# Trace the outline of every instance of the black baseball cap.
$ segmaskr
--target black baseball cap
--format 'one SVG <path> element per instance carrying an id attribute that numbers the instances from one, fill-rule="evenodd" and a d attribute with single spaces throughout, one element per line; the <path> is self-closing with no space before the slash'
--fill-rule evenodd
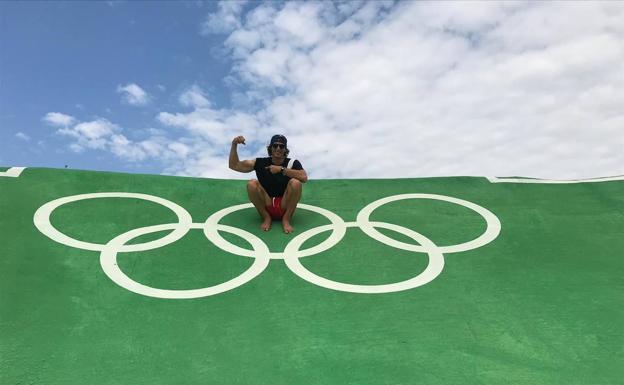
<path id="1" fill-rule="evenodd" d="M 283 143 L 285 147 L 287 144 L 287 140 L 285 136 L 280 134 L 276 134 L 271 138 L 270 145 L 272 145 L 275 143 Z"/>

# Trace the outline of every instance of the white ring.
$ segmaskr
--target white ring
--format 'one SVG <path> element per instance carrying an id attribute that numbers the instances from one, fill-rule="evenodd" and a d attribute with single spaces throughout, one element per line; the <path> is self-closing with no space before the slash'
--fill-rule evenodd
<path id="1" fill-rule="evenodd" d="M 189 299 L 210 296 L 234 289 L 246 283 L 260 274 L 268 265 L 270 261 L 268 247 L 255 235 L 244 230 L 224 225 L 218 225 L 218 230 L 228 232 L 242 237 L 248 241 L 256 252 L 253 264 L 242 274 L 226 282 L 213 286 L 199 289 L 183 290 L 160 289 L 147 286 L 137 282 L 128 277 L 119 267 L 117 263 L 117 252 L 121 250 L 125 243 L 139 236 L 150 233 L 178 228 L 180 224 L 170 223 L 139 228 L 131 230 L 116 237 L 107 244 L 100 254 L 100 263 L 106 275 L 119 286 L 138 294 L 152 297 L 170 299 Z"/>
<path id="2" fill-rule="evenodd" d="M 101 198 L 133 198 L 145 200 L 160 204 L 168 208 L 174 212 L 178 218 L 178 223 L 171 233 L 162 238 L 150 242 L 128 245 L 124 245 L 118 250 L 123 252 L 138 251 L 143 251 L 161 247 L 176 241 L 184 236 L 188 230 L 192 222 L 191 215 L 182 207 L 172 202 L 162 198 L 146 194 L 137 193 L 115 192 L 102 192 L 76 195 L 63 197 L 46 203 L 37 210 L 34 215 L 34 223 L 38 230 L 53 240 L 64 245 L 81 249 L 95 251 L 102 251 L 106 245 L 81 241 L 70 237 L 56 229 L 50 222 L 50 216 L 55 209 L 67 203 L 88 199 Z"/>
<path id="3" fill-rule="evenodd" d="M 255 207 L 250 203 L 246 203 L 225 208 L 209 216 L 205 223 L 204 230 L 206 237 L 218 247 L 227 252 L 238 255 L 249 257 L 255 257 L 255 251 L 242 248 L 231 243 L 224 239 L 218 232 L 219 221 L 224 217 L 229 214 L 240 210 Z M 296 209 L 304 209 L 318 213 L 330 220 L 331 224 L 323 226 L 330 226 L 333 231 L 329 238 L 319 244 L 307 249 L 301 251 L 297 251 L 297 258 L 313 255 L 324 251 L 332 247 L 339 242 L 344 236 L 346 232 L 346 228 L 344 220 L 337 215 L 328 210 L 315 206 L 299 203 Z M 270 252 L 270 259 L 284 259 L 284 252 Z"/>
<path id="4" fill-rule="evenodd" d="M 328 218 L 331 223 L 307 230 L 296 236 L 286 245 L 284 252 L 271 252 L 266 244 L 258 237 L 247 231 L 217 223 L 226 215 L 239 210 L 254 207 L 249 203 L 225 208 L 208 217 L 204 223 L 193 223 L 190 214 L 177 204 L 162 198 L 141 193 L 105 192 L 70 196 L 57 199 L 43 205 L 35 212 L 33 220 L 38 230 L 53 240 L 71 247 L 100 252 L 100 262 L 105 274 L 117 284 L 138 294 L 161 298 L 196 298 L 222 293 L 242 285 L 260 274 L 267 266 L 271 259 L 284 259 L 289 269 L 302 278 L 316 285 L 330 289 L 358 293 L 384 293 L 406 290 L 427 284 L 442 272 L 444 265 L 444 253 L 449 253 L 470 250 L 485 245 L 497 237 L 501 229 L 500 221 L 492 212 L 471 202 L 447 196 L 431 194 L 401 194 L 380 199 L 369 204 L 360 211 L 355 222 L 347 222 L 329 210 L 300 203 L 298 208 L 316 212 Z M 191 229 L 202 229 L 207 238 L 224 251 L 255 259 L 251 267 L 240 275 L 226 282 L 206 288 L 189 290 L 168 290 L 149 287 L 132 280 L 122 272 L 116 262 L 117 254 L 121 252 L 143 251 L 165 246 L 183 237 Z M 412 278 L 402 282 L 380 285 L 360 285 L 337 282 L 319 276 L 306 269 L 300 262 L 300 258 L 320 253 L 336 245 L 345 236 L 347 227 L 359 227 L 366 234 L 378 241 L 392 247 L 415 252 L 428 253 L 429 262 L 424 271 Z M 52 226 L 50 219 L 52 212 L 63 204 L 91 198 L 137 198 L 161 204 L 174 212 L 178 218 L 178 222 L 137 228 L 117 236 L 106 244 L 89 243 L 72 238 L 62 233 Z M 425 236 L 405 227 L 383 222 L 370 222 L 370 216 L 374 210 L 387 203 L 405 199 L 436 199 L 462 205 L 480 214 L 486 221 L 487 227 L 484 233 L 475 239 L 461 244 L 439 247 Z M 125 245 L 138 236 L 166 230 L 174 230 L 162 238 L 144 243 Z M 225 231 L 239 236 L 251 244 L 253 250 L 244 249 L 228 242 L 218 232 Z M 397 241 L 379 232 L 376 227 L 389 229 L 414 239 L 418 245 Z M 308 249 L 298 250 L 306 241 L 316 235 L 332 229 L 331 235 L 321 243 Z"/>
<path id="5" fill-rule="evenodd" d="M 395 201 L 409 199 L 431 199 L 444 201 L 457 204 L 468 208 L 480 214 L 486 221 L 487 227 L 484 233 L 478 237 L 470 241 L 460 244 L 448 246 L 436 246 L 444 253 L 452 253 L 470 250 L 483 246 L 495 239 L 499 235 L 501 228 L 501 224 L 497 217 L 491 212 L 483 207 L 468 201 L 452 197 L 442 195 L 413 193 L 414 194 L 403 194 L 386 197 L 373 202 L 363 208 L 357 215 L 357 222 L 362 230 L 371 237 L 381 242 L 400 249 L 419 252 L 428 252 L 423 246 L 410 244 L 398 241 L 386 236 L 375 229 L 370 223 L 370 216 L 373 211 L 383 205 Z"/>
<path id="6" fill-rule="evenodd" d="M 372 226 L 384 228 L 398 232 L 410 237 L 420 244 L 427 250 L 429 261 L 425 270 L 418 275 L 410 279 L 400 282 L 390 284 L 376 285 L 365 285 L 349 284 L 335 281 L 316 275 L 304 267 L 297 257 L 298 248 L 308 239 L 317 234 L 330 229 L 329 225 L 319 227 L 308 230 L 300 234 L 296 237 L 286 246 L 285 253 L 286 254 L 285 263 L 291 271 L 303 279 L 318 286 L 333 290 L 356 293 L 376 294 L 403 291 L 427 284 L 434 279 L 442 272 L 444 265 L 444 257 L 439 248 L 430 240 L 423 235 L 409 229 L 396 225 L 383 222 L 369 222 Z M 350 222 L 345 224 L 349 227 L 357 227 L 358 223 L 354 222 Z"/>

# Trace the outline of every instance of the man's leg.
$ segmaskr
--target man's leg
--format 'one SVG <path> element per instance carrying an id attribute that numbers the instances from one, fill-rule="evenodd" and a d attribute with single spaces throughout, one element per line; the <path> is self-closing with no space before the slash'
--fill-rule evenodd
<path id="1" fill-rule="evenodd" d="M 286 189 L 281 203 L 281 207 L 285 210 L 282 220 L 283 229 L 286 234 L 290 233 L 294 230 L 290 224 L 290 221 L 295 211 L 297 205 L 301 197 L 302 191 L 302 185 L 300 181 L 294 178 L 289 180 L 288 184 Z"/>
<path id="2" fill-rule="evenodd" d="M 261 226 L 262 230 L 267 231 L 271 228 L 271 217 L 267 210 L 266 211 L 266 206 L 271 205 L 271 200 L 267 193 L 261 185 L 258 180 L 253 179 L 248 182 L 247 186 L 247 190 L 250 201 L 253 203 L 263 220 Z"/>

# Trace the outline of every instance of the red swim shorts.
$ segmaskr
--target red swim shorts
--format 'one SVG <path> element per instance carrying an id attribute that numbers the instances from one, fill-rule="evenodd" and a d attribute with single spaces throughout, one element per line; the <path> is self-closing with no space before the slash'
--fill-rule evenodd
<path id="1" fill-rule="evenodd" d="M 272 205 L 270 206 L 266 206 L 266 208 L 268 212 L 272 218 L 277 220 L 282 219 L 283 216 L 285 212 L 286 211 L 281 208 L 281 202 L 283 197 L 279 196 L 281 197 L 271 197 L 271 201 Z"/>

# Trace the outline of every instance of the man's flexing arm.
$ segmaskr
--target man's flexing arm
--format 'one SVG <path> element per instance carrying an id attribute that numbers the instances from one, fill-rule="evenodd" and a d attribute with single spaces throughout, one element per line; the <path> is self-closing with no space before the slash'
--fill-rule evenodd
<path id="1" fill-rule="evenodd" d="M 244 145 L 245 143 L 245 138 L 242 136 L 236 136 L 232 141 L 232 143 L 229 158 L 229 168 L 236 171 L 247 173 L 253 171 L 255 164 L 255 160 L 246 160 L 240 161 L 238 156 L 237 149 L 237 145 L 241 143 Z"/>

